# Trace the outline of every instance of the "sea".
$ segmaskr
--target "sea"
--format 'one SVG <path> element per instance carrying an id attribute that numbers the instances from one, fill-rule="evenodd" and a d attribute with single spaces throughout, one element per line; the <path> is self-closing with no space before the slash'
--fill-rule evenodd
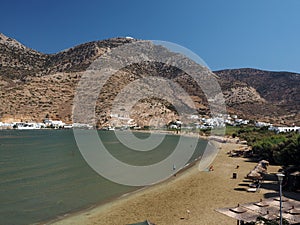
<path id="1" fill-rule="evenodd" d="M 128 186 L 115 183 L 97 174 L 87 163 L 83 158 L 76 144 L 75 138 L 72 130 L 0 130 L 0 225 L 10 225 L 37 224 L 63 217 L 82 210 L 107 202 L 111 201 L 125 194 L 136 190 L 137 187 Z M 128 158 L 128 163 L 139 165 L 143 162 L 157 162 L 163 159 L 169 155 L 177 144 L 180 136 L 176 135 L 166 135 L 161 145 L 157 146 L 154 154 L 141 154 L 137 155 L 121 143 L 114 134 L 114 131 L 98 131 L 99 136 L 106 146 L 111 146 L 112 155 L 124 154 L 123 156 Z M 197 147 L 189 162 L 193 161 L 201 156 L 208 142 L 199 138 Z M 149 133 L 138 132 L 134 134 L 140 139 L 147 138 Z"/>

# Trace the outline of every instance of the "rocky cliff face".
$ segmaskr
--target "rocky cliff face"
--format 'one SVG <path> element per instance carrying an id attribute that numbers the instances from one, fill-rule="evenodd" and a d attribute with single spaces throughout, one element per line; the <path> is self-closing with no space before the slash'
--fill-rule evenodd
<path id="1" fill-rule="evenodd" d="M 246 116 L 254 118 L 263 118 L 275 123 L 287 124 L 291 125 L 300 121 L 300 97 L 299 93 L 300 89 L 300 74 L 285 72 L 276 72 L 266 71 L 248 68 L 243 69 L 236 69 L 217 71 L 214 72 L 220 77 L 220 82 L 223 90 L 226 97 L 228 106 L 237 112 Z M 242 88 L 245 91 L 241 91 Z"/>
<path id="2" fill-rule="evenodd" d="M 0 120 L 4 121 L 15 120 L 29 120 L 40 121 L 47 115 L 52 118 L 72 122 L 72 111 L 75 89 L 84 72 L 93 61 L 103 54 L 118 46 L 136 41 L 130 38 L 115 38 L 102 41 L 91 42 L 77 46 L 55 54 L 44 54 L 28 48 L 12 39 L 0 34 Z M 223 91 L 229 112 L 248 118 L 267 120 L 271 122 L 291 124 L 299 120 L 299 100 L 300 75 L 286 72 L 271 72 L 251 69 L 230 70 L 216 71 L 215 73 Z M 202 114 L 208 114 L 207 100 L 200 88 L 191 77 L 179 69 L 159 63 L 146 63 L 142 64 L 134 64 L 120 71 L 110 78 L 105 87 L 99 95 L 96 106 L 97 119 L 100 126 L 106 125 L 114 118 L 110 118 L 112 102 L 125 86 L 142 77 L 149 75 L 170 79 L 179 84 L 189 95 L 194 101 L 196 110 Z M 149 120 L 161 116 L 166 121 L 177 118 L 177 112 L 169 102 L 153 98 L 144 98 L 140 96 L 141 100 L 133 108 L 130 117 L 135 119 L 140 126 L 149 124 Z M 171 89 L 170 95 L 175 94 Z"/>

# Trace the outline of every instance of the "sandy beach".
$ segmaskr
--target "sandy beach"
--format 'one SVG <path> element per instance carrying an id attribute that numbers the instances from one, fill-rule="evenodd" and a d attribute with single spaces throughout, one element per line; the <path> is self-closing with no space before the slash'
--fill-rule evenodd
<path id="1" fill-rule="evenodd" d="M 232 158 L 227 155 L 227 151 L 240 148 L 241 145 L 233 143 L 218 143 L 220 149 L 219 153 L 213 163 L 214 171 L 208 172 L 199 172 L 197 164 L 182 172 L 176 176 L 164 182 L 142 190 L 121 197 L 114 201 L 83 212 L 77 213 L 52 224 L 61 225 L 72 224 L 83 225 L 81 224 L 93 225 L 123 225 L 143 221 L 147 219 L 157 225 L 205 225 L 236 224 L 236 221 L 215 211 L 216 208 L 234 206 L 240 203 L 252 202 L 257 201 L 270 191 L 262 189 L 257 193 L 249 193 L 245 191 L 239 191 L 235 190 L 244 179 L 245 175 L 255 166 L 255 163 L 249 162 L 244 158 Z M 269 166 L 268 173 L 275 172 L 280 168 L 276 166 Z M 237 173 L 237 179 L 232 179 L 232 173 Z"/>

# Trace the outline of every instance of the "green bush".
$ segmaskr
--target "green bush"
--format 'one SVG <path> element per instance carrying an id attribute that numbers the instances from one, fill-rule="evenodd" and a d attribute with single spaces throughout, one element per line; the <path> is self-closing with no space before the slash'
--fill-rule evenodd
<path id="1" fill-rule="evenodd" d="M 277 134 L 264 128 L 242 128 L 235 132 L 240 138 L 246 140 L 248 144 L 252 146 L 253 152 L 257 157 L 265 159 L 273 163 L 283 165 L 295 165 L 299 164 L 300 160 L 300 134 L 294 133 L 295 132 L 287 133 L 281 133 Z"/>

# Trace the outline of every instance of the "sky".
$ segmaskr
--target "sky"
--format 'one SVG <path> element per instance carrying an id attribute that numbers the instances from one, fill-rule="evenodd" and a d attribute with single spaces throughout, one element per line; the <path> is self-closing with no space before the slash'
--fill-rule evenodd
<path id="1" fill-rule="evenodd" d="M 233 68 L 254 68 L 266 70 L 300 72 L 300 0 L 294 0 L 283 1 L 279 0 L 172 0 L 128 0 L 124 1 L 92 0 L 79 1 L 75 0 L 1 0 L 0 27 L 0 32 L 19 41 L 28 47 L 44 53 L 55 53 L 85 42 L 110 38 L 130 36 L 139 39 L 169 41 L 180 45 L 189 49 L 202 58 L 209 67 L 213 70 Z"/>

